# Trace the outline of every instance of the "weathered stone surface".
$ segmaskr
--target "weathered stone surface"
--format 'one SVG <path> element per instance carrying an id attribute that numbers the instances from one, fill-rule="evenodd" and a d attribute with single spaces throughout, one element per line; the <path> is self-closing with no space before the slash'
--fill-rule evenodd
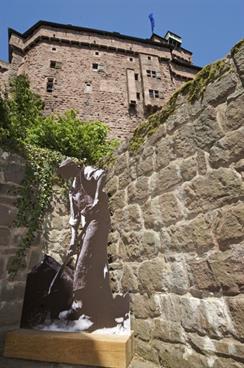
<path id="1" fill-rule="evenodd" d="M 244 94 L 242 94 L 232 100 L 232 99 L 228 102 L 226 112 L 226 120 L 224 126 L 225 130 L 233 130 L 237 129 L 243 125 L 244 113 Z"/>
<path id="2" fill-rule="evenodd" d="M 190 157 L 190 158 L 183 160 L 181 164 L 180 165 L 180 169 L 181 175 L 184 181 L 190 181 L 197 173 L 197 162 L 195 157 Z"/>
<path id="3" fill-rule="evenodd" d="M 175 322 L 182 325 L 187 332 L 191 331 L 196 332 L 202 335 L 206 335 L 216 338 L 222 337 L 227 333 L 233 333 L 233 326 L 225 300 L 221 298 L 200 299 L 188 296 L 179 296 L 171 294 L 160 296 L 161 318 L 168 321 Z"/>
<path id="4" fill-rule="evenodd" d="M 216 238 L 217 238 L 222 250 L 223 249 L 226 249 L 232 244 L 238 243 L 244 239 L 244 203 L 240 203 L 235 206 L 229 208 L 229 206 L 219 213 L 219 215 L 216 219 L 214 225 L 215 230 L 214 230 Z"/>
<path id="5" fill-rule="evenodd" d="M 172 345 L 172 344 L 156 340 L 154 340 L 153 345 L 158 352 L 160 363 L 162 367 L 173 368 L 199 368 L 203 368 L 208 367 L 206 358 L 200 354 L 195 353 L 193 349 L 187 346 L 179 345 L 181 344 L 176 344 Z"/>
<path id="6" fill-rule="evenodd" d="M 156 166 L 155 171 L 157 171 L 161 168 L 165 167 L 169 165 L 171 161 L 173 161 L 176 156 L 175 155 L 173 151 L 173 142 L 172 137 L 168 137 L 166 138 L 162 138 L 156 145 L 155 156 L 156 154 Z"/>
<path id="7" fill-rule="evenodd" d="M 150 146 L 152 147 L 146 147 L 143 151 L 142 156 L 141 156 L 136 168 L 137 170 L 137 175 L 138 177 L 151 174 L 153 171 L 155 167 L 154 158 L 154 147 Z"/>
<path id="8" fill-rule="evenodd" d="M 1 294 L 0 300 L 3 300 L 7 302 L 11 302 L 15 300 L 23 300 L 24 293 L 25 289 L 25 283 L 20 281 L 8 282 L 5 279 L 1 288 L 1 291 L 0 296 Z"/>
<path id="9" fill-rule="evenodd" d="M 210 339 L 208 336 L 202 337 L 195 334 L 193 335 L 194 334 L 190 335 L 190 336 L 192 344 L 198 349 L 205 354 L 208 353 L 216 353 L 221 355 L 222 356 L 230 357 L 239 359 L 243 360 L 244 356 L 244 345 L 241 343 L 235 340 L 230 338 L 226 338 L 219 341 Z"/>
<path id="10" fill-rule="evenodd" d="M 117 191 L 111 199 L 110 202 L 110 207 L 112 211 L 117 210 L 115 209 L 121 208 L 121 209 L 126 206 L 127 202 L 126 198 L 126 194 L 124 190 L 120 190 L 122 191 Z"/>
<path id="11" fill-rule="evenodd" d="M 159 362 L 158 358 L 158 354 L 156 349 L 146 342 L 141 340 L 142 339 L 135 338 L 134 341 L 135 346 L 135 350 L 139 356 L 146 360 L 153 362 L 157 364 Z"/>
<path id="12" fill-rule="evenodd" d="M 231 71 L 229 71 L 222 76 L 218 79 L 211 83 L 207 86 L 205 91 L 203 100 L 203 104 L 206 105 L 210 104 L 215 106 L 215 105 L 223 103 L 231 93 L 233 93 L 236 87 L 237 83 L 237 79 L 235 73 Z"/>
<path id="13" fill-rule="evenodd" d="M 239 50 L 236 50 L 233 56 L 234 61 L 238 71 L 240 77 L 243 83 L 244 79 L 244 54 L 243 50 L 244 50 L 243 40 L 242 39 L 242 43 L 238 49 Z"/>
<path id="14" fill-rule="evenodd" d="M 177 225 L 173 225 L 168 229 L 171 241 L 170 245 L 171 249 L 188 252 L 192 251 L 196 251 L 200 253 L 203 253 L 210 249 L 214 246 L 213 238 L 211 232 L 211 222 L 207 218 L 202 215 L 199 215 L 192 221 Z"/>
<path id="15" fill-rule="evenodd" d="M 197 147 L 196 145 L 195 138 L 195 132 L 193 124 L 184 124 L 186 125 L 180 127 L 175 133 L 173 137 L 173 142 L 174 152 L 177 157 L 181 157 L 185 158 L 194 155 L 195 152 Z"/>
<path id="16" fill-rule="evenodd" d="M 231 317 L 234 325 L 234 331 L 235 337 L 236 335 L 238 339 L 244 339 L 244 326 L 243 322 L 244 318 L 244 295 L 239 295 L 238 297 L 234 298 L 227 298 L 226 301 L 227 301 L 230 312 Z"/>
<path id="17" fill-rule="evenodd" d="M 155 181 L 152 185 L 152 195 L 155 196 L 160 194 L 166 192 L 173 190 L 182 180 L 182 179 L 180 175 L 179 170 L 177 166 L 173 164 L 170 164 L 170 165 L 164 168 L 159 171 Z"/>
<path id="18" fill-rule="evenodd" d="M 168 342 L 177 343 L 185 343 L 185 336 L 184 331 L 180 323 L 170 322 L 172 321 L 165 320 L 158 318 L 154 320 L 155 324 L 155 326 L 153 330 L 153 338 L 154 338 Z"/>
<path id="19" fill-rule="evenodd" d="M 122 287 L 125 292 L 134 292 L 138 290 L 138 281 L 136 271 L 133 266 L 128 266 L 130 265 L 126 264 L 123 269 L 123 275 L 121 279 L 121 283 Z"/>
<path id="20" fill-rule="evenodd" d="M 17 164 L 10 164 L 4 167 L 3 166 L 4 173 L 4 177 L 6 182 L 12 182 L 20 185 L 23 180 L 25 175 L 25 166 L 21 166 Z"/>
<path id="21" fill-rule="evenodd" d="M 132 322 L 132 329 L 134 330 L 135 336 L 138 336 L 141 340 L 148 341 L 150 340 L 152 335 L 152 331 L 154 327 L 154 320 L 150 319 L 145 320 L 141 319 L 134 319 Z"/>
<path id="22" fill-rule="evenodd" d="M 155 301 L 153 297 L 148 297 L 145 293 L 144 295 L 138 294 L 132 294 L 131 297 L 131 308 L 133 315 L 137 318 L 145 318 L 143 319 L 158 317 L 160 314 L 159 306 Z"/>
<path id="23" fill-rule="evenodd" d="M 213 144 L 224 135 L 224 134 L 216 119 L 216 113 L 214 109 L 208 107 L 207 109 L 203 110 L 203 111 L 197 120 L 193 123 L 194 129 L 194 140 L 197 148 L 204 149 L 202 150 L 208 151 Z"/>
<path id="24" fill-rule="evenodd" d="M 179 202 L 174 194 L 175 193 L 166 193 L 154 198 L 152 201 L 152 206 L 155 206 L 155 210 L 158 211 L 158 222 L 162 223 L 165 226 L 167 226 L 175 223 L 181 219 L 183 215 L 180 207 L 180 203 Z"/>
<path id="25" fill-rule="evenodd" d="M 205 177 L 200 176 L 195 178 L 189 183 L 183 184 L 184 190 L 184 194 L 185 204 L 189 209 L 193 213 L 200 213 L 204 211 L 216 208 L 235 200 L 237 201 L 243 193 L 242 183 L 240 178 L 233 170 L 225 168 L 221 168 L 210 172 L 209 171 Z"/>
<path id="26" fill-rule="evenodd" d="M 193 292 L 196 290 L 204 290 L 212 292 L 218 291 L 219 290 L 221 286 L 220 282 L 216 279 L 214 274 L 208 261 L 208 260 L 194 260 L 190 262 L 189 263 L 191 275 L 191 280 Z"/>
<path id="27" fill-rule="evenodd" d="M 126 153 L 122 153 L 118 158 L 118 159 L 115 164 L 114 169 L 114 174 L 117 175 L 118 175 L 124 172 L 124 171 L 128 166 L 128 152 L 124 152 Z"/>
<path id="28" fill-rule="evenodd" d="M 244 128 L 240 128 L 240 129 L 227 133 L 225 137 L 220 140 L 211 148 L 210 153 L 209 161 L 212 167 L 216 168 L 222 166 L 230 165 L 232 162 L 236 162 L 243 158 L 244 154 Z M 243 120 L 244 122 L 244 115 Z"/>
<path id="29" fill-rule="evenodd" d="M 0 229 L 0 246 L 8 246 L 10 238 L 10 230 L 7 228 L 3 227 L 1 228 Z"/>
<path id="30" fill-rule="evenodd" d="M 139 231 L 142 229 L 143 223 L 142 217 L 140 209 L 141 208 L 137 205 L 128 205 L 128 206 L 124 208 L 124 215 L 126 219 L 126 221 L 123 225 L 122 227 L 124 230 L 125 231 Z"/>
<path id="31" fill-rule="evenodd" d="M 13 301 L 11 302 L 1 302 L 0 305 L 0 324 L 1 326 L 10 325 L 15 323 L 18 324 L 20 320 L 22 307 L 22 301 Z"/>
<path id="32" fill-rule="evenodd" d="M 158 366 L 159 365 L 155 365 L 155 364 L 148 361 L 138 360 L 140 359 L 134 358 L 132 362 L 129 366 L 129 368 L 157 368 Z"/>
<path id="33" fill-rule="evenodd" d="M 7 205 L 0 204 L 0 226 L 8 226 L 12 225 L 13 221 L 15 220 L 17 211 L 16 208 L 5 206 Z"/>
<path id="34" fill-rule="evenodd" d="M 128 202 L 131 203 L 142 203 L 146 201 L 149 195 L 149 178 L 144 176 L 140 176 L 142 177 L 138 177 L 137 181 L 133 182 L 129 184 L 127 189 L 128 195 Z"/>
<path id="35" fill-rule="evenodd" d="M 162 291 L 166 291 L 168 288 L 168 282 L 167 277 L 168 275 L 169 265 L 165 262 L 163 258 L 156 258 L 150 261 L 146 261 L 141 264 L 138 271 L 138 276 L 141 286 L 142 290 L 145 290 L 149 292 Z"/>
<path id="36" fill-rule="evenodd" d="M 117 189 L 118 191 L 119 180 L 117 176 L 112 176 L 114 177 L 109 178 L 108 183 L 107 181 L 106 187 L 105 189 L 108 194 L 109 195 L 111 196 L 116 193 Z"/>

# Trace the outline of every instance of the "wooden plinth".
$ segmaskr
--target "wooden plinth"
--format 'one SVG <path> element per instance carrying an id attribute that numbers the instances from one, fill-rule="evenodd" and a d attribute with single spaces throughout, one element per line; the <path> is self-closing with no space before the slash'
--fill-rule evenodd
<path id="1" fill-rule="evenodd" d="M 124 336 L 112 335 L 102 335 L 86 333 L 53 332 L 49 331 L 43 331 L 19 329 L 14 331 L 8 332 L 5 341 L 4 356 L 10 358 L 16 358 L 49 362 L 96 366 L 114 368 L 127 368 L 133 355 L 133 334 Z"/>

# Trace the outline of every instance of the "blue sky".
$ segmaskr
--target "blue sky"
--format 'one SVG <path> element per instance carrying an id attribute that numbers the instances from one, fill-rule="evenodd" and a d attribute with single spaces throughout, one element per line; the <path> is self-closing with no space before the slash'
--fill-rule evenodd
<path id="1" fill-rule="evenodd" d="M 164 35 L 168 29 L 182 36 L 183 40 L 183 47 L 193 52 L 193 60 L 194 64 L 202 66 L 223 57 L 235 43 L 244 37 L 244 0 L 1 0 L 0 25 L 0 59 L 7 60 L 7 29 L 10 27 L 23 32 L 39 20 L 46 20 L 55 22 L 118 32 L 136 37 L 147 38 L 151 35 L 150 23 L 148 17 L 150 13 L 154 13 L 155 23 L 155 34 Z"/>

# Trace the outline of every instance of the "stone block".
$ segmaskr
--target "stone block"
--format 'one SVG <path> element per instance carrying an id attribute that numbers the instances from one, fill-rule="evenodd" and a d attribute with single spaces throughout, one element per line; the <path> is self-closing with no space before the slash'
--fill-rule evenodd
<path id="1" fill-rule="evenodd" d="M 198 169 L 198 174 L 201 175 L 205 175 L 207 173 L 208 165 L 207 153 L 203 150 L 199 149 L 197 151 L 196 158 Z"/>
<path id="2" fill-rule="evenodd" d="M 207 364 L 207 358 L 202 355 L 197 353 L 191 348 L 187 346 L 180 344 L 174 344 L 163 342 L 158 340 L 154 340 L 153 345 L 158 352 L 160 362 L 162 367 L 173 368 L 205 368 L 209 367 Z"/>
<path id="3" fill-rule="evenodd" d="M 162 138 L 156 145 L 155 149 L 156 163 L 156 168 L 155 166 L 156 171 L 169 165 L 175 158 L 176 157 L 173 151 L 173 142 L 172 137 L 168 137 L 166 138 Z"/>
<path id="4" fill-rule="evenodd" d="M 136 357 L 137 358 L 134 358 L 132 362 L 129 366 L 129 368 L 158 368 L 158 365 L 155 365 L 154 363 L 147 361 L 140 360 Z"/>
<path id="5" fill-rule="evenodd" d="M 121 283 L 122 287 L 125 292 L 133 292 L 138 291 L 138 286 L 137 271 L 135 268 L 137 267 L 134 267 L 128 264 L 125 264 L 123 268 L 123 274 L 121 279 Z"/>
<path id="6" fill-rule="evenodd" d="M 152 202 L 152 206 L 155 206 L 155 210 L 157 211 L 159 217 L 157 221 L 165 226 L 167 226 L 173 224 L 179 221 L 182 217 L 183 216 L 179 202 L 174 194 L 175 193 L 166 193 L 154 198 Z"/>
<path id="7" fill-rule="evenodd" d="M 135 317 L 136 318 L 140 318 L 144 319 L 157 317 L 160 316 L 160 311 L 159 306 L 155 301 L 153 297 L 150 297 L 146 294 L 131 294 L 131 301 L 130 305 L 132 313 Z"/>
<path id="8" fill-rule="evenodd" d="M 157 317 L 154 321 L 155 325 L 153 331 L 153 338 L 173 343 L 185 343 L 185 336 L 184 331 L 180 323 L 176 323 L 158 318 Z"/>
<path id="9" fill-rule="evenodd" d="M 140 282 L 140 286 L 142 290 L 145 290 L 150 293 L 154 292 L 165 291 L 168 289 L 168 277 L 169 265 L 165 262 L 163 258 L 155 258 L 155 259 L 141 263 L 138 270 L 138 278 Z"/>
<path id="10" fill-rule="evenodd" d="M 197 120 L 193 124 L 194 134 L 193 136 L 195 144 L 198 149 L 202 149 L 208 151 L 215 142 L 221 138 L 222 138 L 224 134 L 220 126 L 217 121 L 216 117 L 216 113 L 215 109 L 208 107 L 202 112 Z"/>
<path id="11" fill-rule="evenodd" d="M 142 358 L 148 361 L 158 364 L 159 360 L 158 359 L 158 354 L 156 349 L 146 342 L 140 339 L 136 338 L 134 339 L 135 349 L 136 353 Z"/>
<path id="12" fill-rule="evenodd" d="M 155 196 L 162 194 L 162 193 L 172 191 L 178 184 L 182 182 L 182 179 L 179 172 L 179 168 L 174 164 L 170 164 L 170 165 L 164 168 L 159 171 L 154 182 L 152 186 L 152 195 Z"/>
<path id="13" fill-rule="evenodd" d="M 25 166 L 21 166 L 17 164 L 8 164 L 7 166 L 3 167 L 5 180 L 7 182 L 11 182 L 17 184 L 21 184 L 25 176 Z"/>
<path id="14" fill-rule="evenodd" d="M 25 289 L 25 283 L 20 281 L 15 281 L 9 282 L 5 280 L 3 283 L 1 293 L 1 300 L 6 302 L 10 302 L 10 303 L 16 300 L 21 300 L 22 302 L 23 298 Z"/>
<path id="15" fill-rule="evenodd" d="M 233 52 L 233 57 L 235 64 L 237 68 L 237 70 L 242 81 L 243 83 L 244 81 L 244 54 L 243 50 L 244 48 L 243 39 L 242 42 L 238 48 L 238 50 L 236 47 L 234 54 Z"/>
<path id="16" fill-rule="evenodd" d="M 129 260 L 132 261 L 137 261 L 141 259 L 142 259 L 142 251 L 143 253 L 142 245 L 141 240 L 142 242 L 142 233 L 133 231 L 128 233 L 123 232 L 122 235 L 122 240 L 124 244 L 125 248 L 125 251 Z"/>
<path id="17" fill-rule="evenodd" d="M 11 226 L 16 217 L 17 210 L 16 208 L 5 206 L 7 205 L 0 204 L 0 226 Z"/>
<path id="18" fill-rule="evenodd" d="M 225 137 L 218 141 L 210 150 L 209 161 L 212 167 L 216 168 L 221 166 L 225 166 L 229 165 L 234 162 L 238 162 L 244 155 L 244 128 L 240 128 L 240 129 L 227 133 Z"/>
<path id="19" fill-rule="evenodd" d="M 195 131 L 194 127 L 192 123 L 190 123 L 182 126 L 178 129 L 177 129 L 172 138 L 173 140 L 174 154 L 178 157 L 182 158 L 186 158 L 195 154 L 197 147 L 195 140 Z"/>
<path id="20" fill-rule="evenodd" d="M 129 231 L 139 231 L 142 229 L 143 223 L 140 207 L 137 205 L 128 205 L 128 206 L 124 208 L 124 212 L 125 222 L 122 227 L 123 230 L 128 232 Z"/>
<path id="21" fill-rule="evenodd" d="M 9 243 L 10 237 L 10 229 L 9 229 L 5 227 L 0 227 L 0 246 L 2 246 L 7 247 Z"/>
<path id="22" fill-rule="evenodd" d="M 234 333 L 236 337 L 240 340 L 244 340 L 244 295 L 240 295 L 232 298 L 226 298 L 226 300 L 228 304 L 229 309 L 233 324 L 234 324 Z"/>
<path id="23" fill-rule="evenodd" d="M 106 184 L 106 186 L 105 190 L 108 194 L 110 196 L 114 195 L 118 189 L 119 180 L 117 176 L 114 176 L 110 178 Z"/>
<path id="24" fill-rule="evenodd" d="M 143 203 L 148 199 L 149 195 L 149 178 L 144 176 L 140 176 L 137 180 L 129 184 L 127 189 L 128 195 L 128 203 Z"/>
<path id="25" fill-rule="evenodd" d="M 215 221 L 214 225 L 214 229 L 215 235 L 220 245 L 221 249 L 225 250 L 225 249 L 229 248 L 231 244 L 237 244 L 244 239 L 244 203 L 240 203 L 235 206 L 229 207 L 229 206 L 224 209 L 219 214 Z"/>
<path id="26" fill-rule="evenodd" d="M 224 357 L 229 357 L 237 359 L 243 361 L 244 355 L 244 345 L 241 343 L 231 338 L 226 338 L 219 341 L 217 340 L 213 340 L 211 339 L 207 336 L 202 337 L 195 334 L 191 334 L 190 337 L 192 345 L 198 350 L 202 352 L 204 354 L 218 354 Z"/>
<path id="27" fill-rule="evenodd" d="M 132 329 L 134 332 L 136 337 L 138 337 L 142 340 L 144 341 L 148 341 L 151 339 L 152 333 L 154 326 L 154 321 L 156 320 L 148 319 L 133 319 L 132 324 Z"/>
<path id="28" fill-rule="evenodd" d="M 137 173 L 138 177 L 151 174 L 153 171 L 155 166 L 154 161 L 154 156 L 153 147 L 149 147 L 153 150 L 149 156 L 147 152 L 146 155 L 143 154 L 137 166 Z M 145 150 L 149 151 L 148 149 Z"/>
<path id="29" fill-rule="evenodd" d="M 114 211 L 119 208 L 123 208 L 127 203 L 126 198 L 126 194 L 125 190 L 120 190 L 122 191 L 117 191 L 110 200 L 109 205 L 112 211 Z"/>
<path id="30" fill-rule="evenodd" d="M 198 290 L 203 290 L 211 292 L 215 292 L 220 290 L 221 286 L 220 282 L 216 280 L 215 276 L 209 264 L 208 260 L 194 260 L 190 262 L 189 261 L 189 265 L 191 274 L 191 280 L 193 292 L 194 294 L 195 289 Z"/>
<path id="31" fill-rule="evenodd" d="M 200 213 L 203 211 L 208 211 L 215 208 L 220 207 L 234 200 L 238 200 L 243 194 L 243 189 L 241 179 L 237 173 L 234 170 L 225 168 L 221 168 L 208 172 L 205 177 L 200 176 L 193 179 L 191 182 L 183 184 L 184 197 L 185 204 L 191 212 L 195 214 Z"/>
<path id="32" fill-rule="evenodd" d="M 22 301 L 16 301 L 16 300 L 13 302 L 1 302 L 0 305 L 0 325 L 3 326 L 14 324 L 19 324 L 21 316 L 22 306 Z"/>
<path id="33" fill-rule="evenodd" d="M 227 104 L 226 115 L 226 120 L 224 126 L 224 128 L 228 131 L 237 129 L 243 125 L 244 113 L 244 94 L 241 94 L 234 99 L 230 99 Z"/>
<path id="34" fill-rule="evenodd" d="M 195 157 L 190 157 L 190 158 L 183 160 L 180 165 L 180 169 L 181 175 L 184 181 L 189 181 L 197 175 L 197 162 Z"/>
<path id="35" fill-rule="evenodd" d="M 182 252 L 189 252 L 196 251 L 201 254 L 205 252 L 214 247 L 214 243 L 211 231 L 211 222 L 207 218 L 202 215 L 199 215 L 191 221 L 187 222 L 177 225 L 172 225 L 168 230 L 171 242 L 170 244 L 170 248 Z"/>
<path id="36" fill-rule="evenodd" d="M 115 175 L 119 175 L 124 172 L 124 171 L 128 166 L 128 152 L 125 152 L 118 157 L 114 166 L 114 171 Z"/>
<path id="37" fill-rule="evenodd" d="M 225 102 L 228 96 L 233 93 L 236 87 L 237 83 L 237 79 L 235 73 L 231 71 L 226 73 L 216 80 L 209 84 L 206 87 L 203 99 L 203 104 L 206 105 L 210 104 L 211 105 L 215 106 L 224 102 Z"/>

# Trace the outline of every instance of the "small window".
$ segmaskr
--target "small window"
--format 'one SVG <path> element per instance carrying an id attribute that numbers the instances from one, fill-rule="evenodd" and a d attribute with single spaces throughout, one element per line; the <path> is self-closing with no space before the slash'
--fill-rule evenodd
<path id="1" fill-rule="evenodd" d="M 135 80 L 138 81 L 139 77 L 138 73 L 135 73 Z"/>
<path id="2" fill-rule="evenodd" d="M 95 55 L 98 56 L 101 54 L 97 51 L 95 51 Z"/>
<path id="3" fill-rule="evenodd" d="M 159 98 L 159 91 L 157 90 L 151 90 L 150 88 L 149 93 L 149 97 L 152 98 Z"/>
<path id="4" fill-rule="evenodd" d="M 151 77 L 151 70 L 146 70 L 147 76 L 147 77 Z"/>
<path id="5" fill-rule="evenodd" d="M 129 57 L 129 61 L 133 62 L 134 60 L 134 58 L 133 57 Z"/>
<path id="6" fill-rule="evenodd" d="M 151 74 L 152 78 L 156 78 L 156 71 L 151 71 Z"/>
<path id="7" fill-rule="evenodd" d="M 94 70 L 98 70 L 99 68 L 99 64 L 97 63 L 93 63 L 92 66 L 93 71 Z"/>
<path id="8" fill-rule="evenodd" d="M 47 80 L 46 91 L 50 93 L 52 93 L 54 89 L 54 78 L 48 78 Z"/>
<path id="9" fill-rule="evenodd" d="M 140 93 L 138 92 L 136 93 L 137 99 L 138 100 L 140 100 Z"/>
<path id="10" fill-rule="evenodd" d="M 151 60 L 151 56 L 148 56 L 148 60 Z"/>
<path id="11" fill-rule="evenodd" d="M 61 62 L 51 60 L 50 63 L 50 68 L 59 69 L 61 68 L 62 64 Z"/>
<path id="12" fill-rule="evenodd" d="M 56 51 L 56 47 L 52 47 L 52 51 Z"/>

